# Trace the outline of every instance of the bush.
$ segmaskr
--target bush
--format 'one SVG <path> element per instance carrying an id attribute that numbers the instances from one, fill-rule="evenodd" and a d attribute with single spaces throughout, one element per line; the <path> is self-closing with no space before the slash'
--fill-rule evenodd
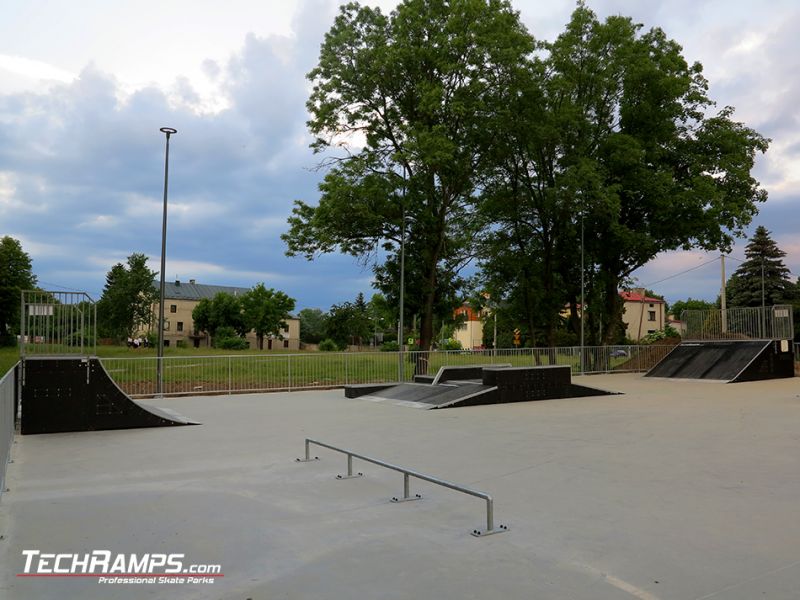
<path id="1" fill-rule="evenodd" d="M 249 344 L 246 339 L 238 337 L 227 337 L 229 338 L 216 339 L 215 346 L 220 349 L 235 350 L 245 350 L 249 348 Z"/>
<path id="2" fill-rule="evenodd" d="M 450 338 L 451 339 L 446 339 L 442 341 L 439 346 L 439 349 L 444 351 L 451 350 L 462 350 L 462 344 L 458 340 Z"/>
<path id="3" fill-rule="evenodd" d="M 326 352 L 334 352 L 339 350 L 339 349 L 335 341 L 329 338 L 326 338 L 319 343 L 319 350 Z"/>
<path id="4" fill-rule="evenodd" d="M 236 350 L 242 350 L 250 348 L 248 342 L 244 339 L 238 336 L 233 327 L 221 327 L 216 330 L 214 338 L 214 347 L 221 349 Z"/>
<path id="5" fill-rule="evenodd" d="M 380 351 L 387 352 L 395 352 L 399 351 L 399 344 L 395 341 L 388 341 L 383 343 L 380 347 Z"/>
<path id="6" fill-rule="evenodd" d="M 669 338 L 680 337 L 679 333 L 676 329 L 671 326 L 667 325 L 665 329 L 656 331 L 645 336 L 641 341 L 647 344 L 652 344 L 659 341 Z"/>
<path id="7" fill-rule="evenodd" d="M 187 346 L 186 340 L 177 340 L 176 343 L 176 347 L 179 348 L 186 348 Z"/>

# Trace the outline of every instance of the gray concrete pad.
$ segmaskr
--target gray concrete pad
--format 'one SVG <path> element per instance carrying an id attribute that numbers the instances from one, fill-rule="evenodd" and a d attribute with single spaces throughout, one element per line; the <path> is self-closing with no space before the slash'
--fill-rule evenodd
<path id="1" fill-rule="evenodd" d="M 165 399 L 156 403 L 203 422 L 202 426 L 18 437 L 0 511 L 0 596 L 3 600 L 131 598 L 210 599 L 524 599 L 624 600 L 797 598 L 800 594 L 800 383 L 797 379 L 735 384 L 647 379 L 635 374 L 576 378 L 576 383 L 625 392 L 621 395 L 425 411 L 343 397 L 342 390 L 276 394 Z M 213 584 L 105 585 L 92 578 L 21 578 L 24 548 L 46 552 L 183 553 L 186 562 L 220 564 L 224 575 Z M 484 525 L 484 504 L 480 500 L 412 479 L 412 492 L 423 494 L 423 501 L 392 505 L 388 499 L 403 492 L 401 474 L 355 461 L 366 477 L 342 481 L 334 478 L 346 468 L 344 456 L 318 448 L 319 462 L 295 463 L 308 436 L 485 491 L 495 496 L 496 521 L 510 526 L 510 532 L 480 540 L 468 532 Z"/>

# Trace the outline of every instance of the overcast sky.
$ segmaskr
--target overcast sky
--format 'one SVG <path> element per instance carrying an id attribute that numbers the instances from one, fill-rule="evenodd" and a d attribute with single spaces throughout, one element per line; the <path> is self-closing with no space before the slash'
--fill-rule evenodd
<path id="1" fill-rule="evenodd" d="M 322 307 L 353 298 L 360 290 L 370 296 L 371 273 L 347 256 L 325 256 L 313 262 L 285 257 L 281 238 L 294 199 L 316 202 L 319 178 L 305 125 L 306 73 L 314 66 L 323 34 L 330 27 L 338 6 L 334 1 L 194 0 L 81 1 L 5 0 L 0 5 L 0 234 L 20 238 L 43 288 L 80 288 L 99 298 L 109 268 L 135 251 L 149 255 L 153 269 L 159 265 L 163 179 L 164 125 L 179 129 L 171 144 L 167 278 L 249 287 L 260 281 L 296 297 L 299 307 Z M 800 7 L 795 0 L 773 0 L 767 5 L 745 0 L 589 0 L 588 5 L 602 17 L 623 13 L 648 27 L 660 26 L 683 46 L 686 59 L 703 63 L 716 102 L 737 107 L 736 117 L 773 140 L 769 153 L 759 160 L 755 173 L 770 195 L 752 226 L 765 225 L 788 255 L 786 262 L 796 277 L 800 272 L 800 127 L 797 108 L 800 104 L 800 36 L 796 36 Z M 513 3 L 536 38 L 552 40 L 562 29 L 575 5 L 571 0 L 518 0 Z M 651 286 L 672 301 L 688 297 L 715 299 L 719 289 L 718 261 Z M 661 256 L 636 274 L 640 284 L 650 284 L 708 261 L 708 254 L 680 252 Z M 743 258 L 743 243 L 732 254 Z M 379 2 L 387 11 L 395 3 Z"/>

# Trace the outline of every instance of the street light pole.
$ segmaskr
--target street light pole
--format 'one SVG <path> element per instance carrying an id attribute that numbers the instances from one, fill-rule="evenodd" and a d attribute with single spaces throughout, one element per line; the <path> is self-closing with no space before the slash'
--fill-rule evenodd
<path id="1" fill-rule="evenodd" d="M 164 343 L 164 311 L 165 289 L 165 270 L 166 248 L 167 212 L 168 182 L 169 150 L 169 144 L 170 136 L 177 133 L 176 129 L 168 127 L 163 127 L 159 130 L 166 135 L 165 164 L 162 229 L 161 257 L 160 268 L 160 291 L 158 333 L 157 366 L 157 395 L 163 397 L 163 365 Z"/>
<path id="2" fill-rule="evenodd" d="M 404 289 L 405 237 L 406 223 L 405 208 L 403 204 L 402 211 L 401 238 L 400 257 L 400 285 L 398 333 L 399 350 L 398 359 L 398 381 L 403 382 L 404 378 L 403 374 L 404 370 L 403 356 L 404 340 Z"/>
<path id="3" fill-rule="evenodd" d="M 764 257 L 762 254 L 761 261 L 761 309 L 762 307 L 761 316 L 761 335 L 762 339 L 767 336 L 765 331 L 766 327 L 765 296 L 765 274 Z"/>
<path id="4" fill-rule="evenodd" d="M 584 212 L 583 199 L 581 195 L 581 239 L 580 243 L 581 249 L 581 301 L 580 324 L 580 356 L 581 366 L 580 371 L 582 375 L 585 369 L 584 360 L 584 352 L 585 336 L 584 332 L 585 310 L 585 271 L 584 232 Z"/>

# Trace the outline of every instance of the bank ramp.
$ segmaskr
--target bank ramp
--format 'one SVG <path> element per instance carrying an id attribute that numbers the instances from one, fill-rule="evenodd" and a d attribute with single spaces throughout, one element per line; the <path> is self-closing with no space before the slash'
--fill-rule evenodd
<path id="1" fill-rule="evenodd" d="M 22 360 L 21 409 L 21 434 L 30 434 L 175 426 L 199 424 L 173 411 L 134 401 L 123 392 L 111 378 L 99 360 L 94 357 L 33 357 Z"/>
<path id="2" fill-rule="evenodd" d="M 588 396 L 607 395 L 616 393 L 571 383 L 571 367 L 566 365 L 531 367 L 512 367 L 508 365 L 472 365 L 465 366 L 441 367 L 435 376 L 417 376 L 414 383 L 350 385 L 345 387 L 345 397 L 385 402 L 425 409 L 435 409 Z"/>
<path id="3" fill-rule="evenodd" d="M 677 346 L 661 361 L 646 374 L 647 377 L 654 377 L 680 379 L 699 379 L 723 381 L 729 383 L 789 377 L 794 377 L 794 358 L 791 344 L 784 340 L 721 341 L 706 341 L 684 342 Z"/>

